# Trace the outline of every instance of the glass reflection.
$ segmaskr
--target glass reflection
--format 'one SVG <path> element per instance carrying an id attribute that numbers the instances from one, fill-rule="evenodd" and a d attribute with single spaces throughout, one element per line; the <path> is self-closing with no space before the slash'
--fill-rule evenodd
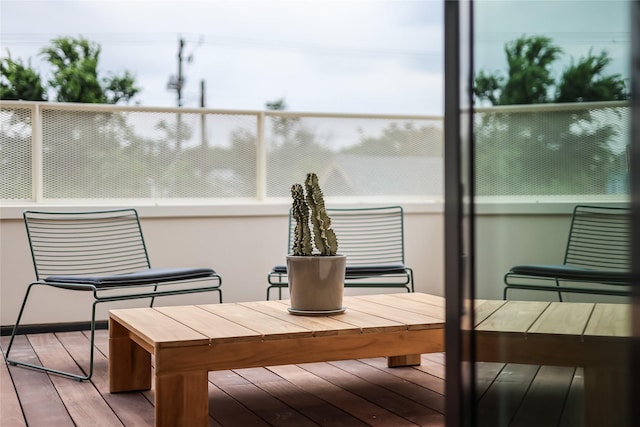
<path id="1" fill-rule="evenodd" d="M 477 411 L 478 425 L 496 426 L 505 425 L 628 425 L 628 339 L 630 335 L 629 283 L 630 257 L 629 230 L 629 193 L 630 89 L 629 84 L 630 26 L 629 1 L 479 1 L 474 1 L 474 111 L 475 209 L 475 311 Z M 507 282 L 517 284 L 505 297 L 505 274 L 515 266 L 530 266 L 507 276 Z M 578 205 L 592 205 L 581 218 L 574 211 Z M 573 226 L 576 246 L 567 249 Z M 554 280 L 559 271 L 567 275 L 565 280 Z M 567 263 L 572 269 L 547 267 Z M 599 275 L 585 269 L 599 270 Z"/>

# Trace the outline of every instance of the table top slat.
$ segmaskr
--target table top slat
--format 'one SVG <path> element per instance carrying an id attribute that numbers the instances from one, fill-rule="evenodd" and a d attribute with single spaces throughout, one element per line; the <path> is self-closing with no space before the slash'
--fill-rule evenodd
<path id="1" fill-rule="evenodd" d="M 344 299 L 344 306 L 346 307 L 346 311 L 342 314 L 332 315 L 331 318 L 358 327 L 362 333 L 374 333 L 384 331 L 390 332 L 397 331 L 402 331 L 407 329 L 406 324 L 390 320 L 385 318 L 354 310 L 349 308 L 350 302 L 353 297 L 347 295 Z M 290 300 L 278 300 L 276 301 L 286 307 L 285 308 L 290 306 Z"/>
<path id="2" fill-rule="evenodd" d="M 526 333 L 529 329 L 542 313 L 549 305 L 549 302 L 518 301 L 508 301 L 475 327 L 477 331 L 503 332 L 520 333 Z"/>
<path id="3" fill-rule="evenodd" d="M 580 337 L 584 331 L 594 307 L 594 303 L 571 303 L 553 302 L 540 316 L 527 332 L 531 334 L 574 336 Z"/>
<path id="4" fill-rule="evenodd" d="M 444 297 L 428 294 L 417 292 L 402 292 L 400 293 L 388 294 L 378 295 L 381 297 L 389 295 L 395 298 L 409 299 L 409 300 L 422 302 L 423 303 L 433 305 L 437 307 L 445 307 L 445 299 Z"/>
<path id="5" fill-rule="evenodd" d="M 602 339 L 602 337 L 618 337 L 627 338 L 631 336 L 631 304 L 615 304 L 597 303 L 585 330 L 584 335 L 584 340 L 593 340 Z"/>
<path id="6" fill-rule="evenodd" d="M 200 305 L 199 307 L 226 319 L 243 327 L 261 333 L 263 340 L 309 337 L 313 336 L 313 331 L 309 329 L 283 320 L 269 315 L 248 307 L 235 303 L 237 304 L 214 304 Z"/>
<path id="7" fill-rule="evenodd" d="M 432 329 L 441 327 L 444 323 L 444 319 L 439 319 L 412 311 L 410 311 L 385 304 L 383 299 L 376 303 L 360 297 L 350 297 L 345 306 L 347 306 L 347 311 L 353 310 L 396 322 L 407 325 L 407 329 L 413 330 L 426 329 Z"/>
<path id="8" fill-rule="evenodd" d="M 356 297 L 359 299 L 394 307 L 394 308 L 408 311 L 428 316 L 432 318 L 444 321 L 445 317 L 445 308 L 443 300 L 437 305 L 432 304 L 433 301 L 427 302 L 423 299 L 419 298 L 415 298 L 416 294 L 406 293 L 400 293 L 398 294 L 366 295 Z"/>
<path id="9" fill-rule="evenodd" d="M 209 341 L 208 337 L 171 318 L 152 308 L 135 308 L 131 309 L 119 309 L 110 311 L 110 316 L 138 335 L 144 340 L 151 345 L 170 347 L 186 345 L 208 345 Z"/>
<path id="10" fill-rule="evenodd" d="M 362 332 L 360 327 L 339 321 L 332 316 L 300 316 L 290 314 L 282 304 L 278 304 L 271 301 L 258 301 L 256 302 L 250 302 L 238 303 L 241 305 L 274 317 L 290 323 L 292 323 L 313 331 L 313 336 L 345 335 L 348 334 L 358 334 Z"/>
<path id="11" fill-rule="evenodd" d="M 156 310 L 175 320 L 208 337 L 213 342 L 235 342 L 258 341 L 262 340 L 262 334 L 244 327 L 212 313 L 198 306 L 169 306 L 167 307 L 157 307 Z"/>
<path id="12" fill-rule="evenodd" d="M 506 301 L 502 300 L 474 300 L 475 320 L 476 326 L 483 322 L 483 321 L 506 303 Z"/>

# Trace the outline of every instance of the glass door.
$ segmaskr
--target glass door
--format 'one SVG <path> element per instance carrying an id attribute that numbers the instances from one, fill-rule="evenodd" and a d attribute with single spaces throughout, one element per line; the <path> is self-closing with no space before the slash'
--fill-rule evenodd
<path id="1" fill-rule="evenodd" d="M 473 60 L 473 126 L 474 216 L 475 370 L 476 426 L 538 425 L 630 425 L 629 341 L 631 331 L 630 286 L 620 285 L 616 278 L 631 272 L 629 151 L 631 122 L 630 85 L 631 22 L 629 1 L 474 1 Z M 597 270 L 603 274 L 597 278 L 586 270 Z"/>
<path id="2" fill-rule="evenodd" d="M 630 92 L 638 93 L 640 4 L 629 1 L 474 1 L 445 2 L 445 201 L 447 329 L 447 425 L 513 426 L 520 425 L 548 426 L 632 425 L 638 418 L 639 367 L 640 301 L 640 264 L 632 262 L 640 252 L 640 183 L 636 166 L 640 160 L 637 98 L 632 101 Z M 590 260 L 579 260 L 573 254 L 572 239 L 577 241 L 578 252 Z M 587 264 L 600 256 L 601 264 Z"/>

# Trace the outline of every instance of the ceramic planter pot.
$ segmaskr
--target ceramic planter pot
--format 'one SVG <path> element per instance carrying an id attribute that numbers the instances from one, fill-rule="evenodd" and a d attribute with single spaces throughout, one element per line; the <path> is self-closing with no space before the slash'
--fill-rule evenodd
<path id="1" fill-rule="evenodd" d="M 299 256 L 287 255 L 287 263 L 288 279 L 291 305 L 290 312 L 294 314 L 332 314 L 344 312 L 343 300 L 346 260 L 346 255 L 324 256 Z"/>

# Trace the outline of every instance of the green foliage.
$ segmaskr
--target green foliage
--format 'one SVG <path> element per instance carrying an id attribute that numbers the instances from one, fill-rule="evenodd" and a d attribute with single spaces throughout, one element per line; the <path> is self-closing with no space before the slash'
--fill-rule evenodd
<path id="1" fill-rule="evenodd" d="M 48 81 L 48 88 L 43 86 L 39 74 L 29 65 L 25 66 L 19 61 L 14 61 L 9 57 L 2 59 L 2 82 L 0 86 L 0 99 L 18 99 L 39 101 L 46 100 L 44 95 L 50 88 L 55 94 L 55 99 L 60 102 L 101 103 L 116 104 L 122 101 L 128 103 L 140 90 L 135 84 L 135 78 L 128 70 L 121 75 L 111 74 L 107 77 L 100 77 L 98 73 L 99 58 L 101 49 L 99 45 L 84 38 L 61 37 L 52 40 L 51 45 L 41 49 L 40 54 L 52 65 L 52 76 Z"/>
<path id="2" fill-rule="evenodd" d="M 506 45 L 505 50 L 508 66 L 508 76 L 500 97 L 500 104 L 520 104 L 543 103 L 548 101 L 548 90 L 554 81 L 551 75 L 550 67 L 559 57 L 562 52 L 560 47 L 553 45 L 550 38 L 539 36 L 520 38 Z"/>
<path id="3" fill-rule="evenodd" d="M 294 184 L 291 189 L 292 201 L 292 215 L 296 222 L 292 255 L 312 256 L 313 248 L 311 243 L 309 221 L 313 226 L 313 242 L 320 255 L 325 256 L 336 255 L 338 247 L 338 242 L 335 233 L 331 227 L 331 220 L 326 211 L 323 194 L 319 185 L 316 173 L 308 173 L 303 187 L 299 184 Z"/>
<path id="4" fill-rule="evenodd" d="M 614 108 L 601 107 L 598 111 L 578 108 L 574 111 L 508 112 L 496 111 L 476 114 L 475 132 L 477 184 L 476 193 L 480 195 L 606 194 L 608 181 L 621 171 L 623 153 L 612 148 L 611 143 L 619 131 L 612 125 L 597 118 L 609 113 L 614 117 L 620 113 Z M 596 56 L 591 52 L 585 57 L 570 63 L 556 82 L 551 73 L 552 66 L 560 57 L 562 50 L 547 37 L 534 36 L 520 38 L 505 45 L 508 66 L 506 78 L 498 72 L 490 74 L 480 70 L 475 79 L 474 92 L 477 99 L 497 105 L 626 100 L 630 97 L 621 75 L 606 75 L 605 71 L 611 60 L 605 50 Z"/>
<path id="5" fill-rule="evenodd" d="M 570 66 L 564 70 L 559 82 L 555 100 L 557 102 L 587 102 L 609 100 L 625 100 L 630 98 L 630 95 L 626 89 L 625 82 L 619 74 L 604 76 L 604 69 L 610 64 L 611 59 L 604 50 L 600 55 L 595 55 L 590 51 L 587 57 L 582 58 L 576 63 L 572 60 Z"/>
<path id="6" fill-rule="evenodd" d="M 46 101 L 46 90 L 43 85 L 40 75 L 32 69 L 30 61 L 26 67 L 20 59 L 14 61 L 9 54 L 8 57 L 0 59 L 0 99 L 11 100 L 42 101 Z"/>
<path id="7" fill-rule="evenodd" d="M 515 105 L 557 102 L 606 101 L 630 99 L 630 94 L 626 89 L 626 84 L 620 75 L 604 75 L 604 70 L 611 60 L 606 51 L 602 51 L 598 56 L 591 52 L 575 64 L 572 58 L 570 66 L 565 69 L 557 82 L 551 74 L 551 68 L 561 56 L 563 50 L 553 43 L 552 39 L 542 36 L 523 36 L 506 44 L 505 51 L 508 66 L 506 78 L 499 73 L 488 73 L 482 70 L 474 78 L 474 94 L 477 99 L 487 101 L 494 105 Z"/>

